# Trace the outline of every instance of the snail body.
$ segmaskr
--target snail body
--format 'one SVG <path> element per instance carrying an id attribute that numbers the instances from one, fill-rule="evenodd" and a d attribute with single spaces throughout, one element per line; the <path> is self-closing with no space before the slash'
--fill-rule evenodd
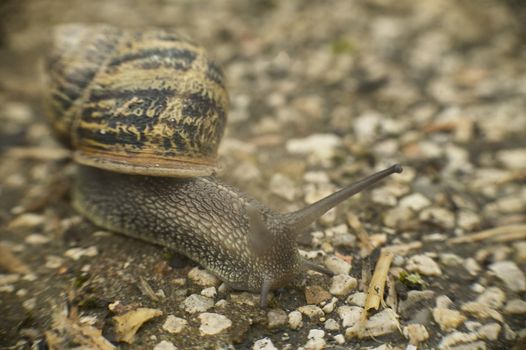
<path id="1" fill-rule="evenodd" d="M 332 207 L 390 174 L 401 171 L 401 167 L 396 165 L 372 175 L 296 212 L 283 214 L 275 212 L 249 196 L 211 176 L 216 172 L 216 155 L 226 122 L 228 99 L 222 72 L 201 47 L 167 31 L 155 30 L 138 32 L 122 30 L 107 26 L 64 25 L 56 29 L 53 50 L 47 62 L 48 109 L 52 126 L 59 138 L 74 151 L 74 159 L 79 165 L 73 192 L 73 202 L 76 209 L 98 226 L 149 242 L 170 248 L 196 261 L 233 288 L 261 293 L 261 305 L 266 307 L 269 290 L 284 286 L 308 269 L 330 274 L 328 270 L 301 257 L 296 242 L 296 236 Z"/>

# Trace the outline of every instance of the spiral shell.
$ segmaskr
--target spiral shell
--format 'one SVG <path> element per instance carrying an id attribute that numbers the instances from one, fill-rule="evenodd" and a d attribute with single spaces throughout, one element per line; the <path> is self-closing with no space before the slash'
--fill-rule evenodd
<path id="1" fill-rule="evenodd" d="M 222 72 L 215 62 L 208 58 L 203 48 L 173 33 L 160 30 L 128 31 L 104 25 L 90 26 L 75 24 L 59 26 L 55 30 L 51 53 L 46 62 L 47 80 L 46 97 L 48 113 L 55 131 L 63 141 L 75 150 L 75 160 L 82 164 L 122 173 L 167 176 L 196 176 L 213 174 L 216 169 L 217 150 L 225 127 L 228 108 L 228 97 Z"/>

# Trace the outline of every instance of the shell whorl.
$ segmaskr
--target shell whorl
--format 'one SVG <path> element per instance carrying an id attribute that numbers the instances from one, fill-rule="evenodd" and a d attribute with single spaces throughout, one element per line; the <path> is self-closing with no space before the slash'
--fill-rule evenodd
<path id="1" fill-rule="evenodd" d="M 75 150 L 75 160 L 79 163 L 113 171 L 135 174 L 171 176 L 186 176 L 209 175 L 215 171 L 217 150 L 224 130 L 228 108 L 228 97 L 221 69 L 207 56 L 203 48 L 172 33 L 160 30 L 127 31 L 107 26 L 90 26 L 74 24 L 56 27 L 52 51 L 47 61 L 48 83 L 48 109 L 53 126 L 60 138 Z"/>

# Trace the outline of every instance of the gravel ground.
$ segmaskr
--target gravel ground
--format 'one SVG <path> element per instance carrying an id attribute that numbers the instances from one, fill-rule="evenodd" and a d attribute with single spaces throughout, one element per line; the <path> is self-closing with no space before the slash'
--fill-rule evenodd
<path id="1" fill-rule="evenodd" d="M 0 7 L 0 347 L 12 349 L 48 348 L 149 349 L 453 349 L 526 349 L 526 38 L 526 6 L 519 1 L 387 1 L 178 1 L 6 1 Z M 104 22 L 126 27 L 169 26 L 203 44 L 225 69 L 232 104 L 226 133 L 220 149 L 223 179 L 279 211 L 295 210 L 360 177 L 394 163 L 402 163 L 404 172 L 328 212 L 299 240 L 304 254 L 339 274 L 332 279 L 315 273 L 306 275 L 303 285 L 274 291 L 268 311 L 259 309 L 256 295 L 225 290 L 218 280 L 190 262 L 165 249 L 101 230 L 77 214 L 70 204 L 69 189 L 75 170 L 68 153 L 53 138 L 42 113 L 37 64 L 49 41 L 48 29 L 54 24 L 73 21 Z M 363 320 L 367 275 L 373 270 L 381 250 L 394 252 L 382 304 L 378 311 L 369 310 L 367 324 Z"/>

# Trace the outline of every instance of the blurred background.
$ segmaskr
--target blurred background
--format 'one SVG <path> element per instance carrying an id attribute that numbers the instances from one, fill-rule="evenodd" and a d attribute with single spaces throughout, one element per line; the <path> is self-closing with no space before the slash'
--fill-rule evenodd
<path id="1" fill-rule="evenodd" d="M 442 240 L 481 229 L 526 222 L 526 1 L 516 0 L 427 0 L 330 0 L 326 1 L 230 0 L 205 1 L 177 0 L 126 1 L 122 0 L 1 0 L 0 9 L 0 217 L 2 227 L 20 213 L 33 210 L 50 220 L 75 215 L 66 196 L 51 201 L 57 210 L 45 205 L 28 210 L 55 185 L 56 178 L 69 174 L 60 154 L 55 158 L 28 152 L 9 152 L 17 147 L 58 149 L 43 116 L 38 63 L 46 54 L 52 25 L 69 22 L 106 23 L 127 28 L 163 27 L 175 30 L 202 44 L 224 69 L 231 101 L 227 133 L 220 150 L 224 171 L 221 176 L 278 210 L 294 210 L 359 176 L 399 161 L 406 169 L 395 182 L 379 188 L 355 202 L 343 205 L 359 215 L 369 231 L 387 234 L 381 244 L 426 240 L 427 235 L 442 234 Z M 476 256 L 483 269 L 492 261 L 511 259 L 524 271 L 526 260 L 503 242 L 499 255 L 481 245 L 455 251 L 462 258 Z M 0 309 L 11 316 L 0 327 L 6 329 L 25 321 L 18 298 L 13 295 Z M 456 280 L 458 273 L 444 271 L 447 288 L 461 290 L 478 278 Z M 318 222 L 320 231 L 345 221 L 343 208 Z M 302 243 L 317 248 L 332 236 L 319 233 L 316 241 L 309 233 Z M 40 250 L 32 247 L 19 252 L 38 267 Z M 515 331 L 524 327 L 524 314 L 506 319 Z M 45 312 L 35 316 L 34 324 L 46 330 Z M 5 235 L 4 242 L 23 242 L 23 236 Z M 515 337 L 503 340 L 495 349 L 508 349 Z M 82 229 L 92 233 L 96 228 L 80 228 L 75 242 L 82 242 Z M 440 330 L 432 333 L 431 344 L 438 344 Z M 440 243 L 428 242 L 428 249 L 439 251 Z M 423 196 L 416 199 L 402 200 L 415 192 Z M 60 288 L 49 299 L 60 300 Z M 104 274 L 104 261 L 101 256 L 99 273 Z M 442 289 L 444 285 L 438 282 L 432 288 Z M 42 229 L 47 235 L 57 228 Z"/>

